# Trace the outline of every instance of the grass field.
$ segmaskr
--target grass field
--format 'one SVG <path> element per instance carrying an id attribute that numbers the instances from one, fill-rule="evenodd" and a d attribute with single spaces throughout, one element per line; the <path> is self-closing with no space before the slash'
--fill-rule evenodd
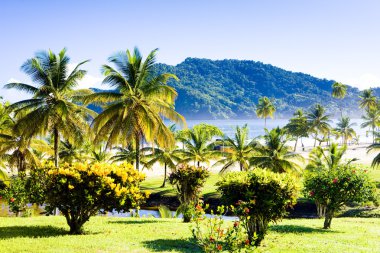
<path id="1" fill-rule="evenodd" d="M 67 226 L 63 217 L 33 217 L 31 218 L 0 218 L 0 251 L 9 253 L 34 252 L 42 253 L 51 252 L 74 252 L 78 253 L 93 252 L 202 252 L 191 240 L 191 233 L 188 224 L 181 223 L 179 219 L 150 219 L 93 217 L 85 226 L 86 234 L 77 236 L 67 235 Z M 356 252 L 379 252 L 380 246 L 380 219 L 366 218 L 337 218 L 333 220 L 332 229 L 328 231 L 321 229 L 323 220 L 317 219 L 303 219 L 285 220 L 271 227 L 268 235 L 257 252 Z"/>

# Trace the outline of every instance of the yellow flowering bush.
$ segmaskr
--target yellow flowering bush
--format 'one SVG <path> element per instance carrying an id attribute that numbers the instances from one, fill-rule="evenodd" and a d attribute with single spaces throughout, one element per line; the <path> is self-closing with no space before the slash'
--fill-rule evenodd
<path id="1" fill-rule="evenodd" d="M 90 217 L 102 212 L 111 211 L 125 211 L 138 206 L 148 197 L 148 193 L 140 191 L 139 184 L 145 179 L 145 175 L 140 173 L 134 169 L 132 165 L 125 163 L 120 165 L 100 163 L 90 165 L 85 163 L 65 164 L 57 169 L 52 163 L 47 163 L 42 166 L 39 173 L 33 175 L 39 177 L 34 180 L 37 181 L 45 180 L 41 195 L 41 184 L 39 194 L 43 198 L 38 202 L 45 202 L 48 213 L 52 213 L 56 208 L 65 216 L 70 229 L 70 234 L 77 234 L 81 233 L 83 224 L 88 221 Z"/>

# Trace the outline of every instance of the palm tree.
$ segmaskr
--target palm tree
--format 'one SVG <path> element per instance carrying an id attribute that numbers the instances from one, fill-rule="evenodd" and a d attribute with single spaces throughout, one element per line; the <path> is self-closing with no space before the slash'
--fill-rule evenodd
<path id="1" fill-rule="evenodd" d="M 275 114 L 276 109 L 273 103 L 268 97 L 264 96 L 265 97 L 260 97 L 258 103 L 256 110 L 256 113 L 259 118 L 264 118 L 265 124 L 265 129 L 266 127 L 266 121 L 267 117 L 269 117 L 273 118 L 274 112 Z"/>
<path id="2" fill-rule="evenodd" d="M 303 160 L 302 156 L 290 151 L 292 149 L 286 145 L 288 138 L 284 129 L 278 127 L 269 131 L 265 129 L 266 134 L 263 136 L 264 144 L 257 142 L 254 155 L 250 159 L 250 166 L 256 166 L 261 168 L 268 169 L 274 172 L 282 173 L 290 171 L 299 171 L 301 168 L 297 162 Z"/>
<path id="3" fill-rule="evenodd" d="M 343 83 L 335 82 L 332 86 L 332 95 L 333 97 L 338 99 L 342 99 L 346 96 L 347 90 L 347 85 L 341 84 Z M 341 113 L 341 117 L 343 117 L 343 111 L 341 107 L 339 107 Z"/>
<path id="4" fill-rule="evenodd" d="M 223 166 L 220 172 L 222 173 L 229 169 L 229 168 L 235 164 L 239 164 L 240 171 L 247 170 L 249 169 L 249 159 L 252 154 L 253 149 L 254 145 L 254 142 L 249 142 L 248 140 L 249 134 L 249 130 L 246 124 L 241 128 L 237 125 L 234 138 L 227 137 L 223 139 L 223 145 L 226 145 L 228 148 L 227 152 L 223 150 L 223 158 L 214 164 L 214 166 L 217 165 L 222 164 Z"/>
<path id="5" fill-rule="evenodd" d="M 376 167 L 380 165 L 380 153 L 378 153 L 374 158 L 371 165 L 372 167 Z M 368 153 L 373 151 L 380 150 L 380 143 L 375 143 L 373 144 L 368 147 L 368 151 L 367 151 Z"/>
<path id="6" fill-rule="evenodd" d="M 167 178 L 167 168 L 174 169 L 175 169 L 176 165 L 181 159 L 178 150 L 167 148 L 161 148 L 157 146 L 158 147 L 152 147 L 142 148 L 144 149 L 140 150 L 146 154 L 144 156 L 147 162 L 145 163 L 145 167 L 150 168 L 155 164 L 158 162 L 159 164 L 164 165 L 164 178 L 163 183 L 161 187 L 165 187 L 166 182 Z"/>
<path id="7" fill-rule="evenodd" d="M 7 110 L 7 106 L 9 106 L 9 103 L 7 102 L 5 103 L 0 103 L 0 132 L 9 131 L 13 126 L 13 120 L 9 113 L 9 110 Z"/>
<path id="8" fill-rule="evenodd" d="M 371 109 L 366 110 L 366 115 L 363 115 L 362 118 L 364 120 L 362 124 L 361 125 L 362 128 L 370 127 L 372 129 L 373 143 L 375 143 L 375 139 L 376 133 L 375 131 L 376 127 L 380 126 L 380 113 L 375 109 L 369 108 Z"/>
<path id="9" fill-rule="evenodd" d="M 288 124 L 285 127 L 286 130 L 288 134 L 289 134 L 295 138 L 294 152 L 295 152 L 297 147 L 298 139 L 301 138 L 301 144 L 302 142 L 302 137 L 308 137 L 309 127 L 309 125 L 306 117 L 304 114 L 302 109 L 298 109 L 293 115 L 294 117 L 290 119 Z"/>
<path id="10" fill-rule="evenodd" d="M 318 104 L 316 104 L 314 108 L 307 114 L 307 120 L 310 128 L 309 129 L 311 132 L 315 134 L 314 148 L 316 145 L 317 138 L 319 133 L 321 133 L 325 135 L 329 133 L 330 129 L 329 121 L 329 116 L 325 113 L 325 109 L 322 105 Z"/>
<path id="11" fill-rule="evenodd" d="M 177 80 L 176 76 L 168 73 L 158 74 L 155 71 L 155 65 L 157 49 L 152 51 L 144 61 L 138 49 L 136 47 L 132 55 L 129 50 L 117 54 L 109 58 L 109 61 L 115 65 L 116 69 L 108 65 L 103 65 L 102 70 L 105 77 L 102 83 L 107 83 L 117 90 L 95 93 L 87 96 L 83 101 L 86 103 L 105 104 L 105 110 L 94 119 L 93 125 L 96 136 L 95 141 L 99 142 L 106 139 L 106 146 L 109 147 L 116 144 L 120 144 L 124 146 L 131 145 L 135 145 L 136 155 L 136 169 L 139 170 L 140 158 L 140 143 L 142 139 L 148 142 L 156 142 L 163 147 L 170 147 L 174 145 L 174 137 L 172 133 L 164 123 L 163 117 L 168 119 L 177 123 L 184 123 L 184 118 L 174 110 L 174 103 L 177 93 L 174 89 L 166 84 L 171 79 Z"/>
<path id="12" fill-rule="evenodd" d="M 361 101 L 359 105 L 360 108 L 364 108 L 368 111 L 371 109 L 375 109 L 377 105 L 376 98 L 373 94 L 373 90 L 371 89 L 366 89 L 365 91 L 364 89 L 359 97 L 361 100 Z"/>
<path id="13" fill-rule="evenodd" d="M 342 144 L 347 146 L 347 141 L 353 138 L 356 134 L 355 130 L 352 128 L 357 124 L 355 123 L 350 123 L 350 118 L 348 117 L 342 117 L 337 124 L 337 128 L 335 128 L 335 130 L 338 134 L 342 136 Z"/>
<path id="14" fill-rule="evenodd" d="M 129 163 L 133 165 L 135 161 L 136 155 L 136 153 L 132 146 L 133 145 L 129 145 L 125 148 L 121 147 L 116 147 L 113 149 L 117 150 L 116 154 L 111 157 L 110 160 L 113 163 L 121 162 L 125 162 Z"/>
<path id="15" fill-rule="evenodd" d="M 65 162 L 70 164 L 74 162 L 84 162 L 88 157 L 88 150 L 89 148 L 87 144 L 83 145 L 77 144 L 79 145 L 74 145 L 68 141 L 67 140 L 65 141 L 61 141 L 60 145 L 59 158 L 60 156 L 62 162 Z"/>
<path id="16" fill-rule="evenodd" d="M 340 165 L 344 164 L 348 164 L 358 159 L 351 159 L 343 163 L 342 161 L 343 157 L 348 147 L 344 145 L 343 147 L 339 148 L 337 143 L 332 143 L 326 150 L 321 147 L 317 147 L 312 150 L 309 155 L 309 162 L 305 169 L 312 171 L 324 170 L 329 171 L 336 169 Z"/>
<path id="17" fill-rule="evenodd" d="M 182 157 L 181 162 L 188 162 L 192 161 L 199 167 L 201 162 L 204 163 L 209 163 L 210 160 L 216 158 L 220 156 L 220 152 L 215 150 L 215 143 L 211 141 L 213 137 L 218 136 L 222 136 L 223 134 L 220 129 L 214 126 L 206 124 L 200 124 L 195 126 L 191 129 L 182 130 L 178 138 L 184 145 L 185 149 L 178 151 L 181 157 Z"/>
<path id="18" fill-rule="evenodd" d="M 78 68 L 88 61 L 80 62 L 71 73 L 68 73 L 68 67 L 70 59 L 66 54 L 66 49 L 62 49 L 57 55 L 50 51 L 44 51 L 36 53 L 34 58 L 29 59 L 23 64 L 21 68 L 36 84 L 36 86 L 22 83 L 10 83 L 4 86 L 7 88 L 14 88 L 18 90 L 27 92 L 33 95 L 32 99 L 23 100 L 10 105 L 9 108 L 16 113 L 25 113 L 25 116 L 17 122 L 16 127 L 25 138 L 30 138 L 35 135 L 43 135 L 50 131 L 54 139 L 54 162 L 56 167 L 58 167 L 59 157 L 59 141 L 61 136 L 73 143 L 82 141 L 84 133 L 88 130 L 87 120 L 97 114 L 93 111 L 75 103 L 76 99 L 88 93 L 88 90 L 74 90 L 78 83 L 85 75 L 87 72 Z"/>

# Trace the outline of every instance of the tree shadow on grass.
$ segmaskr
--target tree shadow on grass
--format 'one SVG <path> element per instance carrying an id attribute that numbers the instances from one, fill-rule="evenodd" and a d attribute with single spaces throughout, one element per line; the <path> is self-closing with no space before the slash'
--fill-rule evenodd
<path id="1" fill-rule="evenodd" d="M 272 231 L 280 233 L 337 233 L 336 231 L 332 231 L 327 229 L 318 228 L 314 228 L 296 225 L 274 225 L 270 227 L 269 230 Z"/>
<path id="2" fill-rule="evenodd" d="M 147 241 L 143 242 L 144 247 L 148 249 L 152 252 L 159 252 L 174 251 L 186 253 L 201 252 L 203 251 L 199 248 L 199 246 L 189 240 L 181 239 L 156 239 L 158 240 Z"/>
<path id="3" fill-rule="evenodd" d="M 9 238 L 26 237 L 32 238 L 43 237 L 54 237 L 58 236 L 67 235 L 68 231 L 62 228 L 51 226 L 9 226 L 5 227 L 0 227 L 0 238 L 5 239 Z"/>

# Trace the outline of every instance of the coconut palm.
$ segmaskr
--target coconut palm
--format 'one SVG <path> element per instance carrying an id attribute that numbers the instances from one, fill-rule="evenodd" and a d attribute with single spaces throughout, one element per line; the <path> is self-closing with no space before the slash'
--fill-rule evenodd
<path id="1" fill-rule="evenodd" d="M 347 85 L 341 84 L 343 83 L 335 82 L 332 86 L 332 95 L 333 97 L 338 99 L 342 99 L 346 96 L 347 90 Z M 343 117 L 343 112 L 341 107 L 339 107 L 341 113 L 341 117 Z"/>
<path id="2" fill-rule="evenodd" d="M 102 163 L 106 162 L 110 160 L 110 154 L 105 147 L 100 146 L 99 148 L 98 146 L 98 151 L 96 147 L 91 152 L 89 158 L 90 163 Z"/>
<path id="3" fill-rule="evenodd" d="M 95 141 L 99 142 L 106 139 L 106 148 L 119 144 L 125 147 L 128 145 L 134 145 L 136 152 L 136 169 L 139 170 L 140 158 L 140 141 L 145 140 L 148 142 L 156 142 L 163 147 L 170 147 L 174 145 L 174 137 L 172 133 L 164 123 L 163 117 L 168 119 L 177 123 L 184 123 L 184 118 L 174 110 L 174 103 L 177 93 L 174 89 L 166 84 L 171 79 L 177 80 L 176 76 L 168 73 L 158 74 L 154 70 L 157 50 L 153 50 L 144 61 L 137 47 L 132 54 L 128 49 L 126 52 L 121 52 L 109 58 L 109 61 L 115 65 L 116 69 L 108 65 L 103 65 L 102 71 L 105 76 L 103 82 L 108 84 L 116 90 L 108 91 L 88 95 L 83 101 L 86 103 L 105 104 L 105 110 L 94 119 L 93 126 L 96 136 Z"/>
<path id="4" fill-rule="evenodd" d="M 59 155 L 59 141 L 61 137 L 72 142 L 82 142 L 84 133 L 88 130 L 88 126 L 86 121 L 89 117 L 97 115 L 93 111 L 75 103 L 76 98 L 80 97 L 84 94 L 88 94 L 89 90 L 74 90 L 80 80 L 85 76 L 86 71 L 79 69 L 86 61 L 80 63 L 68 74 L 70 59 L 66 54 L 66 49 L 62 49 L 57 55 L 50 51 L 44 51 L 36 53 L 34 58 L 29 59 L 23 64 L 21 68 L 36 84 L 36 86 L 22 83 L 10 83 L 4 86 L 7 88 L 12 88 L 32 94 L 32 98 L 14 103 L 8 107 L 16 113 L 23 113 L 26 115 L 17 122 L 16 127 L 25 138 L 30 138 L 35 135 L 44 135 L 50 131 L 54 139 L 54 162 L 56 167 L 58 167 Z"/>
<path id="5" fill-rule="evenodd" d="M 297 147 L 298 139 L 301 138 L 301 144 L 302 142 L 302 137 L 308 137 L 309 127 L 309 125 L 306 117 L 302 109 L 298 109 L 293 115 L 295 117 L 292 117 L 289 121 L 289 122 L 285 127 L 287 133 L 295 138 L 294 152 L 295 152 Z"/>
<path id="6" fill-rule="evenodd" d="M 341 136 L 342 136 L 342 143 L 343 145 L 347 145 L 348 140 L 352 139 L 356 134 L 355 130 L 352 128 L 357 124 L 355 123 L 350 123 L 350 118 L 348 117 L 342 117 L 337 124 L 337 126 L 335 129 L 336 132 Z"/>
<path id="7" fill-rule="evenodd" d="M 9 110 L 7 110 L 7 106 L 9 106 L 9 103 L 7 102 L 5 103 L 0 103 L 0 132 L 9 131 L 13 126 L 13 120 L 10 115 L 9 112 Z"/>
<path id="8" fill-rule="evenodd" d="M 185 149 L 178 151 L 181 157 L 182 157 L 181 162 L 192 162 L 199 167 L 201 162 L 204 163 L 209 163 L 211 159 L 215 159 L 219 157 L 221 153 L 215 150 L 215 144 L 216 143 L 212 142 L 213 137 L 224 135 L 220 130 L 220 129 L 214 126 L 206 124 L 200 124 L 195 126 L 191 129 L 181 130 L 181 134 L 179 135 L 178 140 L 184 144 Z"/>
<path id="9" fill-rule="evenodd" d="M 370 127 L 372 130 L 373 143 L 375 143 L 376 130 L 375 132 L 376 127 L 380 126 L 380 113 L 375 109 L 370 108 L 369 110 L 366 110 L 366 114 L 362 116 L 363 122 L 361 125 L 362 128 Z"/>
<path id="10" fill-rule="evenodd" d="M 330 130 L 329 119 L 329 115 L 325 114 L 325 109 L 322 105 L 318 104 L 316 104 L 312 110 L 307 114 L 307 121 L 309 125 L 309 131 L 313 133 L 315 135 L 314 148 L 316 145 L 316 143 L 319 132 L 320 133 L 324 135 L 328 134 Z"/>
<path id="11" fill-rule="evenodd" d="M 369 150 L 366 152 L 372 152 L 378 150 L 380 151 L 380 147 L 380 143 L 375 143 L 371 145 L 370 145 L 367 150 Z M 374 157 L 374 158 L 371 165 L 372 167 L 376 167 L 380 165 L 380 152 Z"/>
<path id="12" fill-rule="evenodd" d="M 129 163 L 133 165 L 135 161 L 136 155 L 136 153 L 132 146 L 133 145 L 129 145 L 125 148 L 121 147 L 115 147 L 114 149 L 118 151 L 110 158 L 110 161 L 113 163 L 121 162 L 125 162 Z"/>
<path id="13" fill-rule="evenodd" d="M 266 129 L 266 121 L 267 117 L 269 117 L 273 118 L 274 112 L 275 114 L 276 109 L 273 103 L 268 97 L 264 96 L 259 98 L 258 103 L 256 110 L 256 113 L 259 118 L 264 118 L 265 126 Z"/>
<path id="14" fill-rule="evenodd" d="M 86 161 L 88 157 L 89 149 L 88 145 L 81 145 L 79 144 L 75 145 L 66 140 L 65 141 L 61 140 L 60 147 L 59 156 L 62 162 L 65 162 L 70 164 L 74 162 L 82 162 Z"/>
<path id="15" fill-rule="evenodd" d="M 146 163 L 144 165 L 145 167 L 150 168 L 154 166 L 154 164 L 158 163 L 164 166 L 164 177 L 163 184 L 160 186 L 164 188 L 167 180 L 167 168 L 171 169 L 175 169 L 176 165 L 181 159 L 178 150 L 167 148 L 161 148 L 157 146 L 158 147 L 150 147 L 144 148 L 141 150 L 144 154 L 144 158 L 146 159 Z"/>
<path id="16" fill-rule="evenodd" d="M 365 91 L 364 89 L 359 97 L 361 100 L 359 106 L 361 108 L 363 108 L 367 110 L 368 112 L 370 109 L 374 109 L 377 107 L 377 103 L 376 98 L 373 94 L 373 90 L 371 89 L 366 89 Z"/>
<path id="17" fill-rule="evenodd" d="M 248 139 L 249 135 L 249 130 L 246 124 L 241 128 L 237 125 L 234 138 L 227 137 L 223 139 L 223 146 L 225 145 L 227 148 L 227 150 L 223 150 L 223 158 L 214 164 L 214 166 L 221 164 L 223 165 L 220 172 L 222 173 L 229 169 L 232 165 L 238 164 L 241 171 L 249 169 L 249 159 L 252 154 L 253 148 L 255 144 L 252 140 L 250 143 Z"/>
<path id="18" fill-rule="evenodd" d="M 298 162 L 301 162 L 303 160 L 302 156 L 291 151 L 290 147 L 286 145 L 289 139 L 286 133 L 286 130 L 278 127 L 268 131 L 266 128 L 264 137 L 263 135 L 264 143 L 263 145 L 258 141 L 255 147 L 255 152 L 249 161 L 251 166 L 258 167 L 270 170 L 274 172 L 282 173 L 290 171 L 298 172 L 301 168 Z"/>

